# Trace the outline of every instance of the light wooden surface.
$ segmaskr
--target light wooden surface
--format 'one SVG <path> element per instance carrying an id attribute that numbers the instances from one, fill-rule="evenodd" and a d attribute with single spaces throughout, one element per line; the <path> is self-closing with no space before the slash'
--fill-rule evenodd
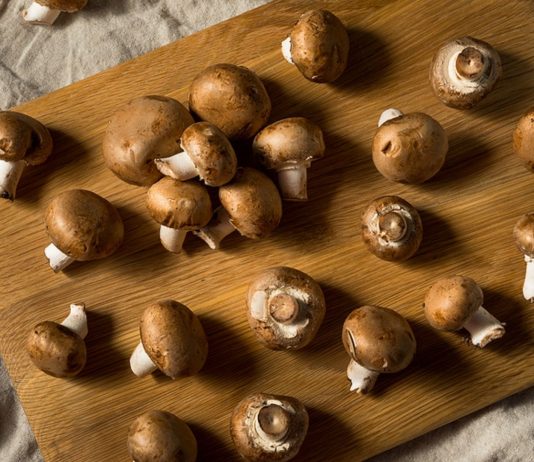
<path id="1" fill-rule="evenodd" d="M 17 108 L 45 122 L 53 131 L 57 148 L 47 165 L 26 171 L 16 203 L 1 202 L 0 348 L 46 461 L 98 461 L 127 460 L 126 431 L 134 416 L 153 407 L 172 411 L 190 423 L 199 441 L 200 460 L 235 460 L 227 429 L 231 410 L 246 393 L 261 391 L 292 395 L 301 399 L 310 410 L 311 427 L 298 461 L 354 461 L 371 456 L 534 384 L 534 308 L 521 299 L 524 261 L 512 242 L 512 228 L 518 216 L 534 209 L 534 176 L 524 169 L 511 152 L 511 135 L 516 119 L 534 100 L 533 5 L 528 1 L 385 1 L 373 0 L 325 2 L 296 0 L 276 2 Z M 233 235 L 217 253 L 192 236 L 187 238 L 183 255 L 170 255 L 159 245 L 157 227 L 144 209 L 144 190 L 121 183 L 104 167 L 99 147 L 107 120 L 117 106 L 138 95 L 161 93 L 186 102 L 189 82 L 205 65 L 225 61 L 248 65 L 264 79 L 274 105 L 272 120 L 297 114 L 309 117 L 324 128 L 328 149 L 326 157 L 312 165 L 309 181 L 310 202 L 285 205 L 283 223 L 271 238 L 256 243 Z M 273 265 L 291 265 L 312 275 L 323 286 L 329 310 L 317 339 L 305 352 L 270 352 L 256 342 L 246 323 L 244 298 L 251 273 Z M 52 274 L 42 252 L 47 243 L 42 217 L 43 208 L 56 193 L 75 186 L 93 190 L 117 204 L 126 226 L 126 242 L 116 255 L 106 260 L 74 265 L 63 274 Z M 395 308 L 411 321 L 419 344 L 414 364 L 401 374 L 380 377 L 374 394 L 364 397 L 349 393 L 345 370 L 347 359 L 339 337 L 343 319 L 352 309 L 367 302 Z M 183 302 L 199 314 L 209 336 L 210 352 L 207 365 L 197 377 L 173 381 L 158 375 L 139 380 L 129 371 L 128 357 L 138 341 L 137 323 L 141 312 L 151 301 L 169 297 Z M 450 138 L 450 152 L 444 169 L 432 181 L 417 187 L 391 183 L 382 178 L 372 166 L 370 145 L 380 111 L 390 106 L 429 113 L 443 124 Z M 426 78 L 432 53 L 444 39 L 468 34 L 493 43 L 503 58 L 504 80 L 479 109 L 467 113 L 446 108 L 435 99 Z M 351 67 L 335 86 L 309 83 L 280 57 L 279 44 L 301 11 L 321 4 L 335 12 L 351 30 Z M 421 307 L 425 291 L 435 278 L 456 272 L 476 279 L 485 291 L 485 307 L 507 323 L 507 337 L 481 351 L 466 344 L 460 335 L 434 332 L 426 325 Z M 85 301 L 89 310 L 88 365 L 80 376 L 69 381 L 51 378 L 32 367 L 23 347 L 28 330 L 40 320 L 62 320 L 71 302 Z M 359 237 L 360 213 L 368 201 L 383 194 L 399 194 L 421 211 L 426 238 L 417 256 L 403 265 L 380 261 L 366 251 Z"/>

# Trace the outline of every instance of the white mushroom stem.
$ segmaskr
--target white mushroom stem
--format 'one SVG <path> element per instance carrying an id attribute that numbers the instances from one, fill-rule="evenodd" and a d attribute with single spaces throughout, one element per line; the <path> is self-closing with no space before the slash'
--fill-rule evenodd
<path id="1" fill-rule="evenodd" d="M 24 20 L 32 24 L 39 25 L 52 25 L 58 17 L 61 11 L 56 9 L 52 9 L 42 5 L 34 1 L 29 7 L 29 8 L 23 11 L 22 14 Z"/>
<path id="2" fill-rule="evenodd" d="M 197 169 L 190 157 L 188 153 L 185 150 L 172 156 L 164 158 L 159 158 L 154 160 L 156 166 L 159 171 L 166 176 L 172 177 L 181 181 L 185 181 L 194 178 L 199 174 Z"/>
<path id="3" fill-rule="evenodd" d="M 61 324 L 62 326 L 66 327 L 77 334 L 83 339 L 87 336 L 88 332 L 87 319 L 85 308 L 85 304 L 81 303 L 76 304 L 70 304 L 70 314 L 65 318 Z"/>
<path id="4" fill-rule="evenodd" d="M 75 260 L 64 253 L 53 244 L 49 244 L 45 249 L 45 254 L 49 261 L 50 267 L 56 272 L 62 271 L 71 264 Z"/>
<path id="5" fill-rule="evenodd" d="M 478 346 L 482 348 L 492 341 L 502 337 L 505 333 L 505 329 L 502 323 L 481 306 L 467 321 L 463 326 L 471 335 L 471 341 L 473 345 Z"/>
<path id="6" fill-rule="evenodd" d="M 523 287 L 523 295 L 525 299 L 532 303 L 534 302 L 534 260 L 525 254 L 526 270 L 525 277 Z"/>
<path id="7" fill-rule="evenodd" d="M 489 65 L 489 60 L 486 59 L 483 71 L 479 77 L 475 79 L 470 79 L 462 76 L 458 73 L 457 66 L 457 62 L 459 55 L 465 50 L 462 48 L 452 55 L 448 63 L 447 70 L 447 74 L 450 81 L 450 84 L 453 88 L 458 89 L 462 92 L 468 93 L 476 91 L 484 80 L 487 80 L 485 73 Z"/>
<path id="8" fill-rule="evenodd" d="M 296 201 L 302 201 L 307 200 L 307 166 L 304 164 L 293 167 L 283 169 L 278 171 L 278 179 L 282 195 L 285 200 Z"/>
<path id="9" fill-rule="evenodd" d="M 12 200 L 15 199 L 17 186 L 26 165 L 24 161 L 6 161 L 0 160 L 0 196 L 3 198 Z"/>
<path id="10" fill-rule="evenodd" d="M 379 375 L 379 373 L 367 369 L 359 364 L 353 360 L 351 360 L 347 368 L 347 375 L 351 383 L 350 391 L 355 391 L 362 394 L 365 394 L 372 390 L 374 386 Z"/>
<path id="11" fill-rule="evenodd" d="M 162 225 L 160 227 L 160 239 L 162 244 L 165 249 L 171 252 L 175 253 L 179 253 L 182 248 L 184 240 L 188 232 L 188 230 L 176 229 Z"/>
<path id="12" fill-rule="evenodd" d="M 130 358 L 130 363 L 131 369 L 135 375 L 139 377 L 143 377 L 150 374 L 155 371 L 157 367 L 150 358 L 146 352 L 141 341 L 139 343 L 132 354 Z"/>
<path id="13" fill-rule="evenodd" d="M 230 221 L 230 217 L 227 212 L 223 207 L 219 207 L 215 212 L 215 216 L 212 220 L 211 224 L 196 231 L 193 233 L 206 242 L 211 249 L 215 250 L 220 247 L 220 243 L 223 239 L 236 230 Z"/>
<path id="14" fill-rule="evenodd" d="M 286 39 L 282 41 L 281 46 L 281 48 L 282 54 L 285 60 L 291 64 L 294 64 L 291 53 L 291 39 L 292 38 L 288 37 Z"/>
<path id="15" fill-rule="evenodd" d="M 390 108 L 386 110 L 381 113 L 378 123 L 378 127 L 382 126 L 384 123 L 392 119 L 402 116 L 403 114 L 404 113 L 399 110 L 394 108 Z"/>
<path id="16" fill-rule="evenodd" d="M 254 443 L 260 447 L 264 452 L 271 453 L 282 453 L 288 451 L 290 446 L 290 442 L 286 440 L 276 438 L 276 437 L 265 432 L 262 427 L 259 419 L 260 413 L 263 407 L 273 406 L 277 406 L 283 409 L 290 415 L 295 414 L 295 410 L 292 407 L 285 404 L 278 400 L 266 400 L 262 408 L 259 408 L 255 414 L 249 417 L 253 418 L 252 426 L 248 425 L 254 438 Z"/>

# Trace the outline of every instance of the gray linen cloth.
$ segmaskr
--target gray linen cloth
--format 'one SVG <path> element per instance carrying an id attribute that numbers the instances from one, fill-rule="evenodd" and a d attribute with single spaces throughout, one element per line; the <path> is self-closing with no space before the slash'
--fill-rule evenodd
<path id="1" fill-rule="evenodd" d="M 267 2 L 266 0 L 90 0 L 86 9 L 75 15 L 62 14 L 53 28 L 25 28 L 16 26 L 20 11 L 28 0 L 0 0 L 0 109 L 5 109 L 37 97 L 144 53 Z M 522 462 L 534 461 L 534 389 L 530 389 L 379 456 L 373 462 L 409 462 L 446 461 L 493 462 L 497 461 Z M 26 462 L 41 461 L 42 457 L 3 363 L 0 358 L 0 462 Z"/>

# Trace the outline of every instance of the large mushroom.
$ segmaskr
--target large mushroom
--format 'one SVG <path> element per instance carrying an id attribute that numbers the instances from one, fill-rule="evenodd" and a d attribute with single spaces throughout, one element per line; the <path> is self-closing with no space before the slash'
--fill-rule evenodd
<path id="1" fill-rule="evenodd" d="M 534 212 L 531 212 L 520 217 L 516 223 L 513 232 L 515 243 L 518 249 L 523 253 L 526 264 L 526 269 L 523 287 L 523 297 L 531 303 L 534 303 Z"/>
<path id="2" fill-rule="evenodd" d="M 36 25 L 52 25 L 59 16 L 61 12 L 74 13 L 80 10 L 86 6 L 88 0 L 34 0 L 28 8 L 22 11 L 22 16 L 26 22 Z"/>
<path id="3" fill-rule="evenodd" d="M 307 274 L 295 269 L 287 267 L 274 267 L 263 271 L 255 277 L 249 286 L 247 301 L 248 310 L 247 315 L 250 326 L 259 341 L 269 348 L 274 349 L 299 349 L 304 347 L 312 341 L 320 327 L 325 315 L 325 301 L 323 293 L 318 283 Z"/>
<path id="4" fill-rule="evenodd" d="M 534 107 L 525 112 L 519 120 L 513 135 L 513 148 L 514 152 L 519 158 L 523 164 L 529 171 L 534 172 Z"/>
<path id="5" fill-rule="evenodd" d="M 17 186 L 26 165 L 38 165 L 44 163 L 52 152 L 53 146 L 52 138 L 47 128 L 34 118 L 21 113 L 10 111 L 0 111 L 0 197 L 11 200 L 15 199 Z"/>
<path id="6" fill-rule="evenodd" d="M 412 361 L 416 348 L 416 341 L 412 330 L 406 319 L 394 310 L 377 306 L 363 306 L 352 311 L 346 319 L 343 326 L 342 338 L 345 349 L 351 358 L 347 370 L 348 377 L 351 382 L 350 390 L 365 394 L 372 390 L 380 373 L 396 373 L 406 368 Z"/>
<path id="7" fill-rule="evenodd" d="M 52 243 L 46 247 L 45 254 L 52 269 L 56 272 L 62 271 L 74 261 L 87 261 L 105 258 L 115 252 L 123 242 L 124 234 L 124 226 L 120 215 L 111 203 L 95 193 L 85 190 L 76 189 L 65 191 L 54 197 L 47 207 L 45 214 L 46 229 Z"/>
<path id="8" fill-rule="evenodd" d="M 307 200 L 307 170 L 313 161 L 323 157 L 325 149 L 323 134 L 319 126 L 304 117 L 293 117 L 280 120 L 262 129 L 255 137 L 253 143 L 253 151 L 257 160 L 267 169 L 274 169 L 277 173 L 282 196 L 286 200 L 292 200 L 296 201 Z"/>

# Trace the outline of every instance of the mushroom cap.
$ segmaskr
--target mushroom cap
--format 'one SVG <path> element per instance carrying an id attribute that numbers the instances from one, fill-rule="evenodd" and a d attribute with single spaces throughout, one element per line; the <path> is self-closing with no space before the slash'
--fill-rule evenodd
<path id="1" fill-rule="evenodd" d="M 149 188 L 146 199 L 146 203 L 149 213 L 156 222 L 167 227 L 186 230 L 194 230 L 207 225 L 212 215 L 212 206 L 210 197 L 206 188 L 202 185 L 193 181 L 182 182 L 170 177 L 164 177 Z"/>
<path id="2" fill-rule="evenodd" d="M 257 170 L 247 167 L 239 167 L 233 181 L 219 188 L 219 197 L 222 205 L 229 215 L 231 223 L 241 235 L 251 239 L 259 239 L 268 235 L 279 225 L 282 214 L 282 203 L 280 195 L 274 183 L 265 175 Z"/>
<path id="3" fill-rule="evenodd" d="M 124 226 L 120 215 L 111 203 L 95 193 L 85 190 L 76 189 L 65 191 L 54 197 L 47 207 L 45 214 L 45 222 L 47 231 L 52 242 L 57 248 L 75 260 L 80 261 L 88 261 L 106 257 L 114 253 L 123 242 L 124 234 Z"/>
<path id="4" fill-rule="evenodd" d="M 265 168 L 278 170 L 303 164 L 307 166 L 314 160 L 323 157 L 325 149 L 323 134 L 319 126 L 304 117 L 292 117 L 280 120 L 262 129 L 255 137 L 253 143 L 253 152 L 257 159 Z"/>
<path id="5" fill-rule="evenodd" d="M 440 124 L 431 117 L 423 113 L 409 113 L 389 120 L 379 127 L 374 136 L 372 149 L 373 161 L 378 171 L 387 179 L 398 182 L 416 184 L 424 182 L 436 174 L 443 166 L 448 149 L 448 141 L 446 133 Z"/>
<path id="6" fill-rule="evenodd" d="M 271 349 L 301 349 L 310 343 L 316 335 L 324 319 L 326 307 L 323 293 L 319 285 L 315 280 L 305 273 L 289 267 L 273 267 L 260 272 L 249 285 L 247 301 L 247 317 L 251 328 L 260 342 Z M 287 295 L 299 301 L 299 314 L 290 324 L 278 322 L 271 314 L 271 302 L 280 294 Z M 256 308 L 257 302 L 261 308 Z"/>
<path id="7" fill-rule="evenodd" d="M 172 300 L 162 300 L 151 305 L 143 312 L 140 322 L 140 334 L 143 347 L 150 358 L 163 373 L 173 379 L 179 377 L 191 376 L 197 373 L 203 366 L 207 358 L 208 348 L 208 342 L 202 326 L 196 315 L 187 306 Z"/>
<path id="8" fill-rule="evenodd" d="M 187 153 L 197 169 L 200 177 L 207 185 L 215 187 L 221 186 L 229 182 L 235 174 L 237 167 L 237 158 L 234 150 L 228 139 L 221 130 L 211 123 L 205 122 L 198 122 L 185 129 L 181 138 L 181 146 Z"/>
<path id="9" fill-rule="evenodd" d="M 35 2 L 41 5 L 49 8 L 71 13 L 76 12 L 80 10 L 86 6 L 88 0 L 35 0 Z"/>
<path id="10" fill-rule="evenodd" d="M 431 326 L 437 329 L 444 330 L 455 331 L 461 329 L 465 323 L 483 303 L 483 293 L 481 289 L 473 279 L 459 275 L 455 276 L 442 278 L 434 282 L 425 296 L 424 307 L 426 317 Z"/>
<path id="11" fill-rule="evenodd" d="M 513 134 L 513 148 L 515 153 L 521 160 L 526 168 L 532 172 L 534 172 L 534 107 L 526 112 L 519 120 L 516 128 Z"/>
<path id="12" fill-rule="evenodd" d="M 83 339 L 76 333 L 62 325 L 51 321 L 45 321 L 36 325 L 30 333 L 27 339 L 26 346 L 30 358 L 34 365 L 47 374 L 56 377 L 71 377 L 76 375 L 84 368 L 86 361 L 86 347 Z"/>
<path id="13" fill-rule="evenodd" d="M 405 318 L 395 311 L 384 307 L 367 305 L 352 311 L 344 322 L 342 338 L 345 349 L 352 359 L 362 366 L 372 371 L 383 373 L 394 373 L 406 368 L 412 360 L 416 349 L 416 341 L 412 330 Z"/>
<path id="14" fill-rule="evenodd" d="M 459 109 L 470 109 L 481 101 L 493 88 L 502 75 L 502 66 L 499 54 L 491 45 L 483 41 L 470 37 L 463 37 L 446 42 L 440 47 L 433 58 L 430 69 L 430 81 L 435 94 L 445 105 Z M 462 78 L 456 72 L 456 58 L 466 49 L 482 57 L 484 69 L 480 77 L 473 80 Z M 465 59 L 469 66 L 470 60 L 469 54 Z"/>
<path id="15" fill-rule="evenodd" d="M 180 144 L 180 138 L 185 128 L 195 122 L 183 104 L 171 98 L 151 95 L 135 98 L 117 110 L 113 115 L 106 129 L 102 146 L 105 165 L 119 178 L 128 183 L 140 186 L 150 186 L 161 178 L 162 174 L 158 170 L 152 159 L 171 156 L 181 151 Z"/>
<path id="16" fill-rule="evenodd" d="M 256 393 L 245 398 L 237 405 L 232 414 L 230 428 L 231 437 L 238 453 L 246 460 L 252 462 L 280 462 L 289 461 L 297 455 L 307 434 L 309 419 L 306 409 L 300 401 L 292 397 L 261 393 Z M 281 424 L 286 428 L 285 434 L 279 441 L 265 440 L 258 431 L 265 431 L 258 419 L 260 411 L 268 406 L 275 406 L 282 409 L 282 413 L 284 417 L 284 422 L 270 421 L 266 422 L 268 426 L 275 427 Z"/>
<path id="17" fill-rule="evenodd" d="M 372 201 L 362 214 L 362 226 L 361 233 L 363 241 L 369 251 L 379 258 L 389 261 L 405 261 L 415 254 L 421 243 L 423 235 L 423 228 L 421 219 L 416 209 L 408 202 L 397 196 L 382 196 Z"/>
<path id="18" fill-rule="evenodd" d="M 229 139 L 247 139 L 253 137 L 266 123 L 271 111 L 271 102 L 268 94 L 260 78 L 248 68 L 231 64 L 216 64 L 206 68 L 196 76 L 190 87 L 189 106 L 191 111 L 200 119 L 215 124 Z"/>
<path id="19" fill-rule="evenodd" d="M 0 160 L 9 162 L 23 160 L 29 165 L 38 165 L 44 163 L 52 152 L 53 147 L 53 143 L 51 135 L 47 128 L 37 120 L 31 117 L 21 113 L 10 111 L 0 111 Z"/>
<path id="20" fill-rule="evenodd" d="M 531 258 L 534 258 L 534 213 L 529 213 L 520 217 L 516 223 L 513 232 L 516 245 L 519 250 L 525 255 Z"/>
<path id="21" fill-rule="evenodd" d="M 144 413 L 137 417 L 129 427 L 128 438 L 128 451 L 131 458 L 137 462 L 152 462 L 156 461 L 167 462 L 195 462 L 197 458 L 197 442 L 193 433 L 187 424 L 170 412 L 155 410 Z"/>

